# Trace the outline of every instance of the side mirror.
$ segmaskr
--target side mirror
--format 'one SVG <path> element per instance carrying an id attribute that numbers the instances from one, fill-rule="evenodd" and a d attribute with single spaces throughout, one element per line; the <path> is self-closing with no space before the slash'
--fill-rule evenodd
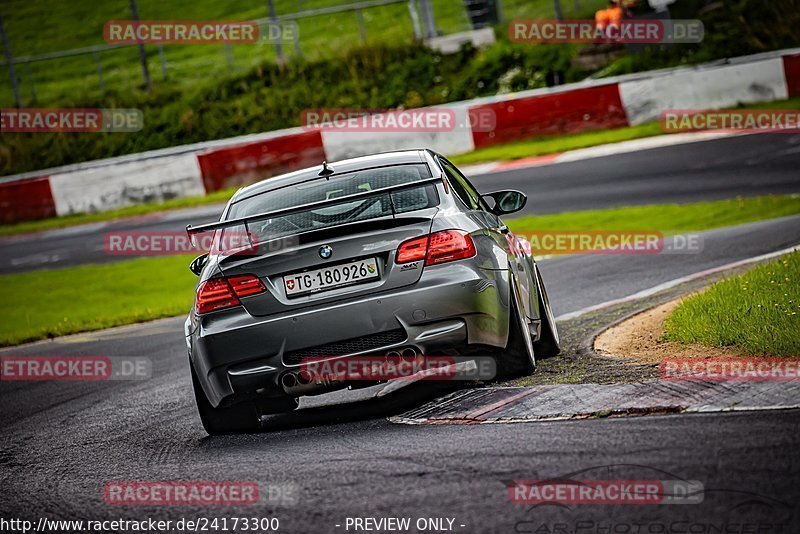
<path id="1" fill-rule="evenodd" d="M 491 210 L 493 214 L 500 215 L 514 213 L 521 210 L 526 204 L 527 200 L 527 196 L 521 192 L 513 190 L 491 192 L 481 196 L 493 198 L 494 205 Z"/>
<path id="2" fill-rule="evenodd" d="M 202 272 L 208 261 L 209 255 L 210 254 L 206 253 L 197 257 L 190 263 L 189 270 L 199 277 Z"/>

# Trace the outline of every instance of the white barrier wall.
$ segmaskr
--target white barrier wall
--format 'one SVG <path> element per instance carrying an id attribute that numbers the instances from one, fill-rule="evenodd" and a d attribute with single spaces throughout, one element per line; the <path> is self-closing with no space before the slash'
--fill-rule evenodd
<path id="1" fill-rule="evenodd" d="M 332 161 L 396 150 L 426 148 L 445 154 L 458 154 L 472 151 L 475 147 L 468 115 L 469 102 L 457 105 L 445 105 L 433 108 L 421 108 L 415 111 L 430 109 L 445 109 L 454 111 L 455 128 L 451 131 L 435 132 L 356 132 L 340 130 L 322 131 L 322 139 L 327 158 Z"/>
<path id="2" fill-rule="evenodd" d="M 777 58 L 757 62 L 719 67 L 694 69 L 687 71 L 670 72 L 663 75 L 641 80 L 620 83 L 619 87 L 621 99 L 631 125 L 636 125 L 659 119 L 662 112 L 673 109 L 691 110 L 716 109 L 733 106 L 742 103 L 750 103 L 780 100 L 788 98 L 788 92 L 782 58 Z"/>
<path id="3" fill-rule="evenodd" d="M 86 213 L 111 210 L 146 202 L 156 202 L 182 197 L 206 195 L 198 163 L 195 153 L 123 163 L 114 166 L 85 169 L 51 176 L 50 181 L 56 212 L 59 216 L 77 213 Z"/>

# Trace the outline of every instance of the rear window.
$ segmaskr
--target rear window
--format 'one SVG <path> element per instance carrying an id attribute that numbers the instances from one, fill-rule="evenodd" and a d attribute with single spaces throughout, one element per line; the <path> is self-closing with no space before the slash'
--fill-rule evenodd
<path id="1" fill-rule="evenodd" d="M 422 180 L 432 176 L 426 164 L 409 164 L 363 170 L 351 173 L 333 176 L 327 180 L 323 177 L 304 183 L 293 185 L 270 191 L 231 204 L 227 219 L 234 219 L 325 200 L 340 198 L 359 193 Z M 255 222 L 249 225 L 249 229 L 261 238 L 270 239 L 317 229 L 391 215 L 393 203 L 394 213 L 403 213 L 435 206 L 439 203 L 434 185 L 428 184 L 419 187 L 352 201 L 345 201 L 316 209 Z"/>

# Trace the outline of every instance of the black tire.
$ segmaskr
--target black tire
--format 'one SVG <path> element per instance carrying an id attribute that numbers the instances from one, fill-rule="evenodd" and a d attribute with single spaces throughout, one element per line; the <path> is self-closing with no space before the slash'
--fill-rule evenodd
<path id="1" fill-rule="evenodd" d="M 560 339 L 555 321 L 544 284 L 538 269 L 536 269 L 537 283 L 537 289 L 541 319 L 541 327 L 539 339 L 533 344 L 534 352 L 537 358 L 542 359 L 554 357 L 560 353 Z"/>
<path id="2" fill-rule="evenodd" d="M 527 322 L 522 315 L 517 289 L 512 279 L 510 291 L 509 335 L 506 349 L 497 359 L 497 366 L 498 378 L 507 379 L 531 375 L 536 369 L 535 352 L 532 347 L 530 331 L 527 327 Z"/>
<path id="3" fill-rule="evenodd" d="M 209 402 L 197 378 L 193 365 L 190 364 L 195 398 L 202 425 L 208 434 L 212 435 L 251 432 L 261 429 L 260 418 L 255 406 L 252 402 L 244 402 L 227 408 L 215 408 Z"/>

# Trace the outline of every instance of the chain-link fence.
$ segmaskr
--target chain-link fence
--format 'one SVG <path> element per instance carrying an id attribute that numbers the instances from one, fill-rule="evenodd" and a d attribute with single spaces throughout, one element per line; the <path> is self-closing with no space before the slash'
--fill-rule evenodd
<path id="1" fill-rule="evenodd" d="M 470 29 L 469 16 L 461 2 L 421 0 L 370 0 L 343 4 L 330 1 L 286 0 L 279 2 L 265 0 L 260 9 L 267 17 L 249 19 L 263 27 L 284 27 L 294 25 L 297 29 L 291 40 L 280 39 L 256 44 L 205 44 L 201 46 L 150 44 L 144 46 L 147 69 L 146 73 L 155 83 L 166 81 L 191 84 L 197 78 L 217 77 L 235 74 L 252 68 L 265 60 L 283 61 L 299 57 L 313 59 L 339 53 L 347 48 L 372 42 L 395 44 L 419 40 L 439 34 Z M 3 35 L 5 58 L 0 79 L 0 102 L 4 105 L 28 105 L 49 101 L 69 99 L 69 95 L 101 96 L 110 91 L 123 91 L 146 85 L 137 44 L 99 44 L 94 46 L 30 55 L 14 54 L 14 29 L 7 16 Z M 150 13 L 140 8 L 138 15 L 141 20 L 159 20 L 160 13 Z M 438 14 L 443 26 L 436 25 Z M 98 36 L 102 36 L 102 28 L 98 28 Z"/>
<path id="2" fill-rule="evenodd" d="M 138 44 L 103 44 L 103 24 L 111 19 L 129 20 L 136 11 L 140 21 L 192 19 L 175 6 L 162 0 L 115 0 L 95 6 L 77 7 L 69 3 L 45 3 L 38 0 L 11 0 L 0 9 L 4 55 L 0 60 L 0 106 L 30 106 L 92 101 L 138 90 L 152 84 L 162 88 L 190 89 L 205 80 L 234 77 L 256 68 L 265 61 L 287 61 L 299 58 L 312 60 L 340 55 L 346 50 L 364 44 L 398 45 L 495 25 L 502 18 L 531 17 L 551 18 L 557 13 L 575 15 L 607 1 L 597 0 L 501 0 L 459 0 L 371 0 L 353 1 L 331 0 L 196 0 L 192 14 L 203 13 L 203 19 L 253 21 L 262 26 L 296 26 L 292 39 L 269 43 L 247 44 L 145 44 L 141 53 Z M 65 39 L 49 39 L 50 32 L 76 32 L 71 42 L 82 43 L 95 41 L 101 44 L 52 51 L 53 45 Z M 145 57 L 150 84 L 144 79 L 141 54 Z M 36 25 L 35 17 L 42 17 L 41 29 Z"/>

